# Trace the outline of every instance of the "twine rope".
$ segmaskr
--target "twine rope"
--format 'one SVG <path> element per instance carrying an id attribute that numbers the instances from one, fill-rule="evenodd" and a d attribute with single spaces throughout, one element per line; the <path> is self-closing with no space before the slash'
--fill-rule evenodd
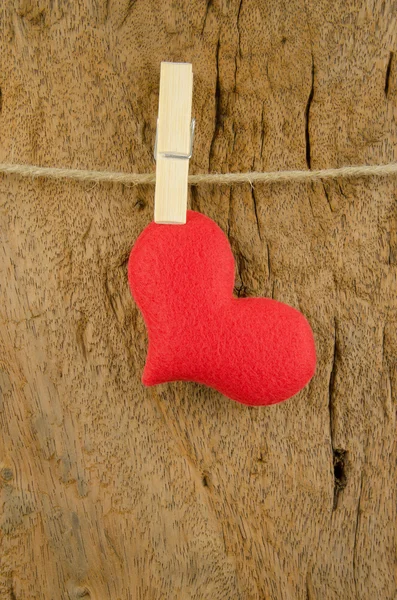
<path id="1" fill-rule="evenodd" d="M 353 177 L 388 176 L 397 174 L 397 162 L 380 165 L 345 166 L 344 167 L 319 170 L 296 170 L 261 172 L 231 173 L 216 173 L 188 175 L 188 184 L 195 185 L 204 183 L 209 184 L 231 185 L 242 183 L 255 183 L 300 182 Z M 0 173 L 18 175 L 24 177 L 42 177 L 54 179 L 69 179 L 78 181 L 97 182 L 111 182 L 124 184 L 143 185 L 155 184 L 156 178 L 154 173 L 141 174 L 104 171 L 72 169 L 65 168 L 43 167 L 33 165 L 0 163 Z"/>

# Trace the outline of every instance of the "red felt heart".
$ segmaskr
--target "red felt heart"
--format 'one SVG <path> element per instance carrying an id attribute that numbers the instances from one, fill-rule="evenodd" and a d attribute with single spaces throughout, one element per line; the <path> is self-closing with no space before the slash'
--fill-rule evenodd
<path id="1" fill-rule="evenodd" d="M 234 400 L 249 405 L 266 405 L 280 402 L 292 396 L 308 383 L 315 371 L 316 358 L 313 334 L 305 317 L 295 308 L 269 298 L 233 298 L 234 274 L 234 260 L 227 237 L 215 222 L 200 213 L 188 211 L 186 225 L 167 225 L 152 223 L 142 232 L 131 251 L 128 268 L 128 275 L 131 292 L 144 317 L 149 337 L 148 352 L 142 380 L 147 386 L 179 380 L 195 381 L 212 387 Z"/>

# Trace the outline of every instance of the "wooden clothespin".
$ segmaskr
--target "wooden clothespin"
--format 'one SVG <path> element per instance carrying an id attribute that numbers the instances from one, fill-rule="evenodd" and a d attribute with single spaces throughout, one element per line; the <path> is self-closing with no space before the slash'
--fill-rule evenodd
<path id="1" fill-rule="evenodd" d="M 188 63 L 181 63 L 161 62 L 160 81 L 159 106 L 154 154 L 156 162 L 156 176 L 154 210 L 154 219 L 156 223 L 181 224 L 186 223 L 189 160 L 192 153 L 195 121 L 191 117 L 193 82 L 192 65 Z"/>

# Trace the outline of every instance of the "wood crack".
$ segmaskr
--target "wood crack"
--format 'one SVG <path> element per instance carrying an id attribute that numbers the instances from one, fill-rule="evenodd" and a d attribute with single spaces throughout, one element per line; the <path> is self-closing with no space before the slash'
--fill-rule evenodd
<path id="1" fill-rule="evenodd" d="M 236 81 L 237 83 L 238 58 L 241 59 L 241 49 L 240 42 L 241 38 L 240 23 L 240 16 L 242 4 L 242 0 L 240 0 L 240 1 L 237 13 L 237 21 L 236 25 L 237 27 L 238 41 L 238 45 L 236 54 L 235 59 L 235 71 L 234 76 L 235 82 L 234 87 L 234 91 L 236 91 L 236 86 L 237 88 Z"/>
<path id="2" fill-rule="evenodd" d="M 261 142 L 260 153 L 260 157 L 262 160 L 263 153 L 264 139 L 265 135 L 264 126 L 264 101 L 262 104 L 261 124 Z"/>
<path id="3" fill-rule="evenodd" d="M 333 401 L 335 381 L 335 366 L 337 350 L 336 329 L 336 318 L 334 321 L 334 340 L 333 351 L 332 364 L 329 382 L 329 402 L 330 428 L 330 437 L 332 450 L 334 449 L 333 440 L 333 433 L 334 435 L 333 426 Z"/>
<path id="4" fill-rule="evenodd" d="M 341 195 L 346 199 L 347 199 L 347 197 L 343 190 L 342 186 L 341 186 L 340 182 L 336 182 L 338 183 L 338 187 Z"/>
<path id="5" fill-rule="evenodd" d="M 232 206 L 232 187 L 230 187 L 229 190 L 229 206 L 228 211 L 227 230 L 227 236 L 230 241 L 231 218 Z"/>
<path id="6" fill-rule="evenodd" d="M 211 143 L 209 154 L 209 162 L 210 166 L 214 153 L 214 147 L 217 134 L 221 126 L 221 106 L 220 89 L 219 66 L 219 59 L 220 43 L 220 39 L 218 39 L 217 47 L 216 52 L 216 76 L 215 99 L 215 117 L 214 132 L 213 137 Z"/>
<path id="7" fill-rule="evenodd" d="M 270 279 L 271 273 L 271 265 L 270 248 L 268 243 L 266 244 L 267 248 L 268 270 L 268 276 Z"/>
<path id="8" fill-rule="evenodd" d="M 311 87 L 305 111 L 305 129 L 306 151 L 306 161 L 308 169 L 311 169 L 311 153 L 310 130 L 310 111 L 313 100 L 314 94 L 314 76 L 315 70 L 313 52 L 311 55 L 312 59 L 311 80 Z"/>
<path id="9" fill-rule="evenodd" d="M 358 532 L 360 524 L 361 504 L 362 489 L 363 479 L 363 473 L 361 473 L 360 485 L 359 494 L 358 505 L 356 519 L 354 536 L 353 555 L 353 575 L 355 586 L 355 594 L 357 599 L 359 599 L 357 588 L 357 581 L 356 572 L 357 564 L 356 566 L 357 550 L 357 544 Z"/>
<path id="10" fill-rule="evenodd" d="M 329 193 L 326 184 L 323 183 L 325 182 L 322 182 L 324 193 L 328 204 L 330 208 L 331 212 L 333 212 L 332 206 L 330 200 Z"/>
<path id="11" fill-rule="evenodd" d="M 253 202 L 256 221 L 259 238 L 262 242 L 262 237 L 261 233 L 260 226 L 257 209 L 257 203 L 255 194 L 255 190 L 253 186 L 251 186 L 251 194 Z"/>
<path id="12" fill-rule="evenodd" d="M 333 452 L 333 460 L 334 482 L 334 495 L 333 510 L 336 510 L 338 503 L 339 495 L 343 490 L 346 487 L 347 481 L 345 470 L 345 467 L 347 451 L 340 448 L 336 448 Z"/>
<path id="13" fill-rule="evenodd" d="M 237 14 L 237 20 L 238 40 L 238 52 L 240 59 L 241 57 L 241 51 L 240 42 L 241 38 L 240 23 L 240 16 L 242 4 L 243 0 L 240 0 L 240 1 Z"/>
<path id="14" fill-rule="evenodd" d="M 329 400 L 328 404 L 329 416 L 330 440 L 333 462 L 334 487 L 333 502 L 333 511 L 337 509 L 339 496 L 341 492 L 346 487 L 347 481 L 345 470 L 345 466 L 347 451 L 344 449 L 335 447 L 335 430 L 334 423 L 335 419 L 334 408 L 335 386 L 335 380 L 337 368 L 336 364 L 339 352 L 338 353 L 337 330 L 337 322 L 335 317 L 334 322 L 334 338 L 332 362 L 329 384 Z"/>
<path id="15" fill-rule="evenodd" d="M 390 77 L 392 64 L 394 56 L 394 52 L 390 51 L 389 58 L 386 71 L 385 82 L 385 86 L 384 90 L 386 98 L 388 97 L 390 81 Z"/>

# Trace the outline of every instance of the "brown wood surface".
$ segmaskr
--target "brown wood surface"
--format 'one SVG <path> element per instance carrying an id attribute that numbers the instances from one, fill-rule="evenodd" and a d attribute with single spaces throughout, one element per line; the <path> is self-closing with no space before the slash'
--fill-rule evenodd
<path id="1" fill-rule="evenodd" d="M 214 218 L 228 235 L 237 261 L 236 294 L 270 296 L 300 308 L 314 328 L 318 355 L 318 371 L 309 386 L 290 401 L 268 408 L 248 408 L 194 383 L 177 383 L 146 389 L 140 383 L 147 342 L 143 321 L 128 291 L 126 264 L 132 244 L 153 216 L 153 188 L 0 177 L 0 600 L 155 600 L 159 599 L 234 600 L 395 600 L 397 596 L 397 485 L 396 407 L 397 373 L 397 232 L 396 179 L 337 180 L 330 183 L 196 187 L 190 191 L 190 206 Z M 311 0 L 283 2 L 279 0 L 96 0 L 4 0 L 0 9 L 0 161 L 142 173 L 154 171 L 153 152 L 161 60 L 193 62 L 194 78 L 193 114 L 198 123 L 190 173 L 335 167 L 353 164 L 376 164 L 397 160 L 397 1 Z"/>

